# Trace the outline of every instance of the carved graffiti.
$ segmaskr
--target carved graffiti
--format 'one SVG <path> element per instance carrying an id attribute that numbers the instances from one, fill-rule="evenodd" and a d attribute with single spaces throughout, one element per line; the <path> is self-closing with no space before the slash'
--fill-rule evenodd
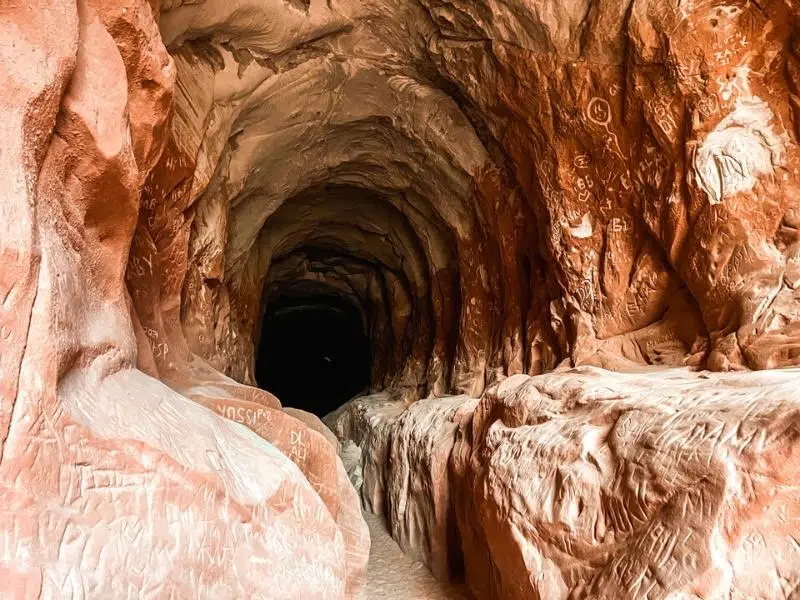
<path id="1" fill-rule="evenodd" d="M 611 128 L 611 107 L 607 100 L 599 97 L 592 97 L 589 102 L 586 109 L 587 118 L 594 124 L 604 129 L 606 133 L 606 146 L 624 160 L 628 160 L 622 151 L 617 135 Z"/>

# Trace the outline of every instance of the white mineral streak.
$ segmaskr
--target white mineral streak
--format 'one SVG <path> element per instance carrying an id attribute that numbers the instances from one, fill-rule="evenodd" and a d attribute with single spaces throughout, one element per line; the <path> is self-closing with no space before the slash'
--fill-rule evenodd
<path id="1" fill-rule="evenodd" d="M 776 134 L 771 123 L 774 116 L 767 103 L 755 97 L 744 99 L 737 99 L 733 111 L 723 119 L 705 139 L 695 155 L 694 166 L 698 184 L 705 192 L 711 205 L 718 204 L 735 194 L 752 190 L 760 176 L 773 174 L 776 168 L 783 166 L 783 157 L 788 138 L 785 133 Z"/>
<path id="2" fill-rule="evenodd" d="M 593 231 L 591 216 L 589 213 L 585 213 L 582 217 L 579 225 L 574 227 L 569 228 L 570 233 L 574 238 L 582 239 L 591 238 Z"/>

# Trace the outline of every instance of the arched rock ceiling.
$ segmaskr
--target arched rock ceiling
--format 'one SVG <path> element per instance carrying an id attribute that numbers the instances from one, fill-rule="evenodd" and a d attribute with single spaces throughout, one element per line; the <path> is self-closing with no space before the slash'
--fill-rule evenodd
<path id="1" fill-rule="evenodd" d="M 475 394 L 498 376 L 551 369 L 561 360 L 616 368 L 648 363 L 703 364 L 719 370 L 795 363 L 793 336 L 783 329 L 793 318 L 794 278 L 782 276 L 794 262 L 798 218 L 785 196 L 797 189 L 795 112 L 787 98 L 795 88 L 796 55 L 784 52 L 792 23 L 788 4 L 719 6 L 709 3 L 673 8 L 661 3 L 449 2 L 219 1 L 162 4 L 160 28 L 178 71 L 173 160 L 190 164 L 184 212 L 191 229 L 182 318 L 191 349 L 237 379 L 249 381 L 265 283 L 312 271 L 338 289 L 363 290 L 363 265 L 369 265 L 372 286 L 391 279 L 404 293 L 379 297 L 390 322 L 398 310 L 427 347 L 391 353 L 410 395 L 461 391 Z"/>
<path id="2" fill-rule="evenodd" d="M 430 63 L 420 69 L 427 53 L 423 31 L 411 32 L 411 24 L 422 22 L 434 31 L 421 7 L 393 7 L 394 17 L 368 3 L 345 15 L 315 3 L 306 15 L 283 3 L 216 7 L 206 3 L 169 8 L 161 15 L 164 40 L 174 50 L 180 72 L 190 72 L 183 97 L 200 145 L 193 186 L 197 201 L 192 244 L 195 263 L 208 261 L 209 247 L 214 245 L 225 270 L 212 278 L 224 282 L 225 307 L 230 306 L 232 327 L 241 324 L 241 349 L 223 346 L 209 353 L 207 340 L 216 334 L 201 331 L 196 314 L 210 308 L 201 301 L 196 310 L 186 310 L 192 299 L 184 299 L 184 329 L 191 320 L 192 338 L 204 337 L 203 353 L 219 366 L 226 366 L 215 354 L 245 355 L 244 365 L 252 362 L 253 323 L 258 322 L 261 292 L 273 259 L 304 246 L 324 247 L 332 258 L 346 256 L 372 262 L 389 271 L 413 303 L 413 308 L 395 302 L 388 310 L 414 313 L 412 328 L 429 347 L 407 357 L 416 363 L 410 394 L 424 393 L 428 386 L 444 393 L 452 382 L 428 375 L 428 362 L 461 364 L 460 385 L 482 388 L 489 339 L 476 331 L 464 337 L 457 357 L 453 339 L 467 313 L 490 312 L 487 268 L 479 260 L 471 276 L 459 275 L 458 264 L 485 242 L 486 219 L 476 197 L 476 179 L 492 164 L 486 149 L 454 100 L 422 74 L 436 75 Z M 285 15 L 285 28 L 264 38 L 261 19 Z M 405 35 L 389 39 L 383 33 L 398 18 L 409 24 Z M 462 295 L 470 302 L 468 310 L 457 311 Z"/>

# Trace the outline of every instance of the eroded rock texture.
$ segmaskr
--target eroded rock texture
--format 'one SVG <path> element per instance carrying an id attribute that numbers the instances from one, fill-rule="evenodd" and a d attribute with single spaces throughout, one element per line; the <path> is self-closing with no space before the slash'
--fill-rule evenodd
<path id="1" fill-rule="evenodd" d="M 778 597 L 795 584 L 792 453 L 793 373 L 718 378 L 562 374 L 526 379 L 561 366 L 628 370 L 648 365 L 704 367 L 712 371 L 779 368 L 798 363 L 800 261 L 798 64 L 800 19 L 796 0 L 753 2 L 414 0 L 40 0 L 0 3 L 0 172 L 3 184 L 0 280 L 0 531 L 8 551 L 0 557 L 0 578 L 11 597 L 339 598 L 358 594 L 368 551 L 367 531 L 335 442 L 316 416 L 282 409 L 279 398 L 252 385 L 262 318 L 283 298 L 336 298 L 357 307 L 372 349 L 370 396 L 345 412 L 379 415 L 340 433 L 362 445 L 366 503 L 389 516 L 395 538 L 444 577 L 466 565 L 471 588 L 485 597 L 665 597 L 671 592 L 689 597 Z M 762 543 L 775 567 L 753 568 Z"/>
<path id="2" fill-rule="evenodd" d="M 800 583 L 800 547 L 797 542 L 800 495 L 796 484 L 798 395 L 796 369 L 743 375 L 696 374 L 678 369 L 619 375 L 588 366 L 574 370 L 538 376 L 516 375 L 489 389 L 480 401 L 462 396 L 443 401 L 423 400 L 407 408 L 383 395 L 357 398 L 328 420 L 345 442 L 353 481 L 360 485 L 365 504 L 385 517 L 399 545 L 444 577 L 463 573 L 475 597 L 504 599 L 791 598 Z"/>
<path id="3" fill-rule="evenodd" d="M 329 293 L 344 297 L 360 308 L 373 347 L 372 390 L 389 389 L 407 399 L 450 393 L 477 394 L 506 374 L 546 372 L 562 361 L 621 369 L 643 364 L 706 365 L 714 371 L 795 365 L 797 220 L 793 200 L 798 191 L 796 3 L 609 3 L 443 2 L 206 2 L 163 6 L 161 29 L 178 71 L 175 132 L 160 165 L 172 180 L 153 178 L 155 197 L 177 195 L 190 248 L 185 262 L 168 268 L 183 273 L 182 322 L 189 349 L 235 379 L 251 383 L 260 319 L 273 297 Z M 161 222 L 160 234 L 178 226 L 156 198 L 139 223 Z"/>
<path id="4" fill-rule="evenodd" d="M 1 7 L 2 150 L 0 168 L 4 184 L 2 252 L 2 391 L 0 481 L 2 553 L 0 575 L 3 598 L 321 598 L 353 597 L 363 578 L 369 539 L 356 497 L 331 442 L 318 432 L 321 422 L 304 423 L 281 411 L 277 399 L 232 381 L 190 354 L 172 328 L 178 322 L 188 226 L 183 223 L 179 194 L 157 197 L 181 172 L 173 148 L 180 143 L 180 113 L 169 121 L 177 67 L 161 42 L 152 6 L 139 0 L 20 3 Z M 221 418 L 197 403 L 210 406 L 234 420 Z"/>

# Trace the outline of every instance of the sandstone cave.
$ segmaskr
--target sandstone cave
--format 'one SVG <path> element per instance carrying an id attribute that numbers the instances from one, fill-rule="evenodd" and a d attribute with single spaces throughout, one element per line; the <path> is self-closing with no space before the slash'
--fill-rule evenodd
<path id="1" fill-rule="evenodd" d="M 0 3 L 0 537 L 0 598 L 101 599 L 420 600 L 728 600 L 796 598 L 800 581 L 800 5 L 796 0 L 29 0 Z"/>

